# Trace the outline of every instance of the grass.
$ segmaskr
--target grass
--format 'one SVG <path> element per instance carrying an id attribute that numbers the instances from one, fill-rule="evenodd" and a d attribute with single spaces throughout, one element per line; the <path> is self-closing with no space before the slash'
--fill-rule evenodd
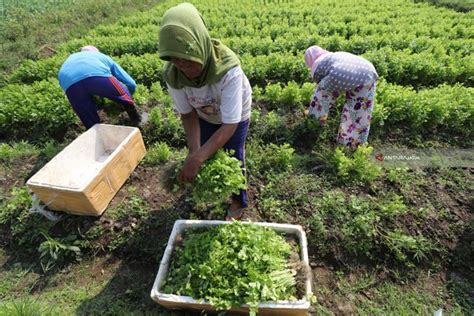
<path id="1" fill-rule="evenodd" d="M 52 306 L 49 306 L 41 301 L 28 298 L 22 298 L 22 299 L 10 302 L 0 304 L 0 315 L 19 316 L 26 316 L 24 315 L 33 316 L 47 316 L 58 315 L 60 312 Z"/>
<path id="2" fill-rule="evenodd" d="M 78 1 L 70 0 L 59 0 L 51 1 L 29 0 L 25 0 L 21 1 L 15 0 L 2 0 L 0 4 L 0 18 L 7 18 L 14 13 L 16 9 L 20 8 L 32 12 L 39 13 L 43 13 L 49 10 L 61 8 L 66 8 L 70 7 L 73 3 Z"/>
<path id="3" fill-rule="evenodd" d="M 0 162 L 7 163 L 11 163 L 15 160 L 27 156 L 34 156 L 39 154 L 39 150 L 34 145 L 29 143 L 25 141 L 19 141 L 21 142 L 14 143 L 10 145 L 5 143 L 0 143 Z"/>
<path id="4" fill-rule="evenodd" d="M 386 283 L 371 292 L 374 297 L 362 299 L 358 314 L 361 315 L 374 315 L 378 314 L 393 315 L 426 315 L 431 314 L 440 309 L 444 309 L 445 314 L 448 311 L 450 315 L 463 315 L 463 311 L 459 306 L 447 307 L 443 297 L 446 293 L 446 289 L 442 286 L 437 289 L 439 296 L 430 295 L 422 288 L 412 288 L 406 289 L 402 286 L 398 286 L 390 283 Z"/>
<path id="5" fill-rule="evenodd" d="M 52 275 L 42 275 L 29 268 L 13 263 L 4 264 L 0 272 L 0 278 L 2 282 L 0 289 L 0 315 L 95 315 L 99 314 L 108 315 L 144 315 L 166 315 L 161 307 L 149 300 L 149 293 L 155 273 L 155 266 L 145 265 L 136 262 L 123 260 L 114 260 L 109 257 L 97 257 L 86 260 Z M 7 259 L 5 253 L 1 252 L 0 257 L 1 262 Z M 26 313 L 14 313 L 13 310 L 22 310 Z M 49 305 L 53 308 L 48 310 Z M 40 314 L 35 312 L 44 311 Z"/>
<path id="6" fill-rule="evenodd" d="M 2 263 L 2 268 L 0 271 L 0 278 L 3 280 L 0 284 L 0 301 L 11 300 L 15 298 L 15 296 L 27 296 L 29 291 L 38 279 L 39 275 L 33 271 L 30 265 L 17 262 L 15 263 L 8 263 L 8 258 L 6 254 L 3 250 L 0 250 L 0 259 Z"/>
<path id="7" fill-rule="evenodd" d="M 0 5 L 0 29 L 5 30 L 0 33 L 0 85 L 5 84 L 5 75 L 26 59 L 36 59 L 48 56 L 53 52 L 56 45 L 70 39 L 81 36 L 98 24 L 116 21 L 122 17 L 150 7 L 161 1 L 157 0 L 107 0 L 103 1 L 89 0 L 65 1 L 33 1 L 23 1 L 24 5 L 18 5 L 18 1 L 3 1 Z"/>
<path id="8" fill-rule="evenodd" d="M 101 256 L 85 260 L 52 276 L 42 276 L 27 267 L 13 264 L 4 264 L 0 272 L 2 283 L 0 294 L 0 316 L 4 310 L 10 311 L 13 305 L 23 309 L 31 305 L 37 310 L 46 310 L 47 306 L 52 306 L 52 315 L 169 315 L 160 306 L 149 299 L 151 284 L 156 274 L 157 266 L 148 265 L 130 260 L 117 260 L 107 256 Z M 314 315 L 329 315 L 349 313 L 360 315 L 430 315 L 441 307 L 444 314 L 459 315 L 468 314 L 469 309 L 462 309 L 449 294 L 454 290 L 449 288 L 449 284 L 442 283 L 440 276 L 422 272 L 417 280 L 409 285 L 387 281 L 380 282 L 378 275 L 371 271 L 363 272 L 356 276 L 337 271 L 329 271 L 332 281 L 325 285 L 321 283 L 315 290 L 318 301 L 314 306 Z M 5 253 L 0 252 L 1 263 L 6 260 Z M 26 315 L 24 314 L 6 313 L 9 315 Z"/>
<path id="9" fill-rule="evenodd" d="M 340 271 L 330 273 L 331 281 L 325 286 L 317 288 L 315 293 L 318 298 L 319 303 L 314 306 L 315 315 L 326 315 L 343 314 L 366 315 L 431 315 L 436 311 L 442 308 L 443 314 L 452 315 L 464 315 L 468 310 L 464 309 L 451 298 L 449 289 L 443 281 L 443 275 L 424 273 L 419 274 L 418 278 L 408 285 L 387 280 L 379 281 L 384 277 L 371 271 L 362 271 L 358 274 L 345 274 Z M 332 310 L 326 307 L 333 306 Z"/>

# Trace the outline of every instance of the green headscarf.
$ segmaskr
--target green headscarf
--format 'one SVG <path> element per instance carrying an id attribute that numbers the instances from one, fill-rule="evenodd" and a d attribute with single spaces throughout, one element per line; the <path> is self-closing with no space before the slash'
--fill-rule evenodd
<path id="1" fill-rule="evenodd" d="M 173 88 L 180 89 L 185 86 L 194 87 L 199 87 L 217 82 L 230 69 L 240 64 L 239 60 L 235 53 L 219 41 L 215 39 L 211 39 L 202 17 L 195 7 L 189 3 L 182 3 L 166 11 L 161 22 L 159 37 L 159 57 L 167 61 L 164 66 L 163 78 Z M 203 70 L 199 78 L 193 79 L 188 78 L 170 61 L 171 57 L 180 58 L 197 62 L 203 65 Z"/>

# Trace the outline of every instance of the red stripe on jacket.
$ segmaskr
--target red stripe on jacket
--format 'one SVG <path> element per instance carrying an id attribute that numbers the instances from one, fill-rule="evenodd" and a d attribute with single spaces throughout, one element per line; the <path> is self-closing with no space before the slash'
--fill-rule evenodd
<path id="1" fill-rule="evenodd" d="M 129 96 L 115 77 L 109 77 L 109 79 L 114 86 L 120 94 L 125 100 L 126 101 L 132 105 L 136 104 L 135 103 Z"/>

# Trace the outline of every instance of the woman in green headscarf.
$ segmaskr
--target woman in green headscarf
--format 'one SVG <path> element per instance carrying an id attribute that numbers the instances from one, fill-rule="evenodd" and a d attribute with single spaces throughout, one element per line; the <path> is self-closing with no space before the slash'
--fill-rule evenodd
<path id="1" fill-rule="evenodd" d="M 192 4 L 183 3 L 167 10 L 162 18 L 159 36 L 159 57 L 166 61 L 163 76 L 176 107 L 181 116 L 188 143 L 189 153 L 179 175 L 180 182 L 192 182 L 196 176 L 202 164 L 220 148 L 234 151 L 234 156 L 242 162 L 242 169 L 245 174 L 245 144 L 251 111 L 252 93 L 251 87 L 247 78 L 241 69 L 239 59 L 231 50 L 216 39 L 211 39 L 202 16 Z M 247 194 L 246 190 L 241 190 L 240 194 L 233 197 L 226 219 L 239 219 L 247 205 Z"/>

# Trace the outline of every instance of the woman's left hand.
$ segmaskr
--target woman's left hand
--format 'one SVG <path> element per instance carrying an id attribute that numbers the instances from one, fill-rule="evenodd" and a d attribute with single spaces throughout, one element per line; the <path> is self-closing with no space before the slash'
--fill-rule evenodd
<path id="1" fill-rule="evenodd" d="M 179 175 L 178 179 L 180 183 L 193 182 L 203 162 L 202 161 L 196 154 L 191 154 L 190 153 L 184 162 L 183 166 Z"/>

